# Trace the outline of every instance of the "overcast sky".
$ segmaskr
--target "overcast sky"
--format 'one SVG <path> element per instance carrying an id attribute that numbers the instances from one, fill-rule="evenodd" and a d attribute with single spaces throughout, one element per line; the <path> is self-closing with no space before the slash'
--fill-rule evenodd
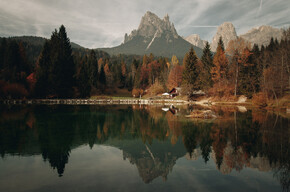
<path id="1" fill-rule="evenodd" d="M 141 18 L 149 10 L 162 18 L 168 13 L 171 22 L 173 22 L 179 35 L 183 36 L 187 36 L 191 34 L 199 34 L 202 39 L 211 41 L 216 31 L 216 27 L 226 21 L 232 22 L 236 28 L 238 34 L 244 33 L 253 27 L 264 25 L 271 25 L 277 27 L 287 27 L 290 23 L 290 0 L 0 0 L 0 37 L 27 35 L 49 37 L 54 29 L 63 24 L 66 28 L 71 41 L 88 48 L 111 47 L 121 44 L 125 33 L 129 33 L 134 29 L 138 28 Z"/>

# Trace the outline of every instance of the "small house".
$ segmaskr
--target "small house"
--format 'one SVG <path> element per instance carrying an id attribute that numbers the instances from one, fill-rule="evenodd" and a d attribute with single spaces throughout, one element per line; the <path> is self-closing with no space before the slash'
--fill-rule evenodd
<path id="1" fill-rule="evenodd" d="M 170 92 L 169 90 L 169 94 L 170 94 L 172 98 L 177 96 L 180 95 L 181 89 L 182 88 L 176 87 L 178 88 L 173 88 Z"/>

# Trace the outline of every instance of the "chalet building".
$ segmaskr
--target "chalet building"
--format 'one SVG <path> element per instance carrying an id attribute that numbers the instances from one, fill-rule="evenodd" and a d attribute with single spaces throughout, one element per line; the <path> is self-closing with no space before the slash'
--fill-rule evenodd
<path id="1" fill-rule="evenodd" d="M 174 88 L 170 91 L 169 92 L 169 93 L 172 99 L 173 98 L 177 96 L 180 95 L 181 91 L 181 88 L 179 87 L 175 88 Z"/>

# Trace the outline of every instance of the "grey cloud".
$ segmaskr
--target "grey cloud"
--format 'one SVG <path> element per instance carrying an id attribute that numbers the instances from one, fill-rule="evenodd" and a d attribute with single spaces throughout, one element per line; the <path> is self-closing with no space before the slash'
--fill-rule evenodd
<path id="1" fill-rule="evenodd" d="M 71 41 L 78 43 L 83 46 L 90 48 L 115 46 L 120 44 L 123 40 L 124 34 L 130 32 L 138 27 L 141 17 L 149 10 L 161 17 L 168 13 L 178 32 L 182 37 L 194 33 L 200 34 L 203 39 L 210 40 L 214 34 L 216 30 L 213 26 L 219 25 L 225 21 L 231 21 L 237 28 L 238 33 L 245 32 L 252 27 L 267 24 L 279 27 L 290 25 L 290 18 L 287 16 L 290 11 L 290 2 L 286 0 L 264 0 L 261 7 L 261 0 L 245 0 L 241 1 L 235 0 L 164 0 L 157 1 L 151 0 L 128 0 L 124 1 L 114 0 L 43 0 L 0 0 L 0 36 L 29 35 L 33 35 L 49 37 L 52 31 L 63 23 L 66 27 Z"/>

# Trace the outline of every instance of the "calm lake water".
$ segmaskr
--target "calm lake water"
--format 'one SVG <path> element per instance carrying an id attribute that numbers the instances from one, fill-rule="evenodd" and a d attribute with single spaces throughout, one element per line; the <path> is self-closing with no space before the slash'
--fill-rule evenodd
<path id="1" fill-rule="evenodd" d="M 215 107 L 211 109 L 220 117 L 215 120 L 200 120 L 186 119 L 184 115 L 199 108 L 196 106 L 172 108 L 157 106 L 62 106 L 1 106 L 0 109 L 0 191 L 6 192 L 13 191 L 136 191 L 273 191 L 289 191 L 290 179 L 290 157 L 289 140 L 290 132 L 289 119 L 283 116 L 263 111 L 246 109 L 242 107 Z"/>

